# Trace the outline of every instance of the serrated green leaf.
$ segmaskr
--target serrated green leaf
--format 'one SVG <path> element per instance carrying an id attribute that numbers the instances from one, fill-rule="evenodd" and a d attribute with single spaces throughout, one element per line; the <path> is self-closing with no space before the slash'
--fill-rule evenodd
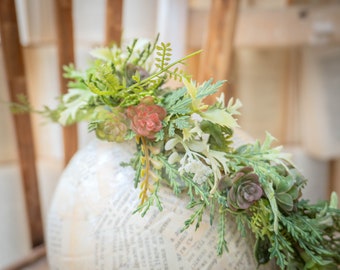
<path id="1" fill-rule="evenodd" d="M 200 114 L 202 118 L 211 122 L 217 124 L 221 126 L 225 126 L 230 128 L 234 128 L 238 127 L 238 125 L 236 119 L 234 119 L 232 115 L 231 115 L 227 112 L 225 110 L 214 108 L 215 109 L 211 109 L 205 112 L 200 113 Z"/>
<path id="2" fill-rule="evenodd" d="M 89 91 L 87 91 L 76 89 L 69 89 L 69 92 L 63 96 L 63 101 L 65 108 L 60 114 L 60 118 L 57 121 L 63 125 L 67 125 L 70 122 L 78 120 L 77 119 L 77 114 L 88 105 L 89 101 L 93 96 L 94 98 L 94 94 Z"/>
<path id="3" fill-rule="evenodd" d="M 265 140 L 262 145 L 262 150 L 267 150 L 271 148 L 269 147 L 273 144 L 272 143 L 277 139 L 268 132 L 266 132 L 266 135 Z"/>
<path id="4" fill-rule="evenodd" d="M 170 122 L 168 131 L 169 137 L 173 137 L 175 134 L 175 127 L 173 122 Z"/>
<path id="5" fill-rule="evenodd" d="M 166 95 L 165 99 L 164 103 L 165 102 L 167 110 L 169 111 L 174 104 L 178 101 L 179 101 L 179 99 L 183 98 L 186 93 L 186 89 L 183 87 L 182 87 Z"/>
<path id="6" fill-rule="evenodd" d="M 227 105 L 227 110 L 230 114 L 234 115 L 238 115 L 241 113 L 238 111 L 242 106 L 242 104 L 240 100 L 238 99 L 237 98 L 235 102 L 234 103 L 234 99 L 232 98 L 230 98 Z M 223 101 L 224 103 L 224 98 Z"/>
<path id="7" fill-rule="evenodd" d="M 179 130 L 180 129 L 189 128 L 190 126 L 190 121 L 189 123 L 190 117 L 188 116 L 184 116 L 177 118 L 173 120 L 173 122 Z"/>
<path id="8" fill-rule="evenodd" d="M 198 99 L 202 99 L 213 94 L 217 92 L 219 88 L 223 85 L 225 81 L 219 81 L 214 84 L 212 84 L 212 79 L 209 80 L 200 85 L 199 86 L 197 90 L 197 97 Z"/>
<path id="9" fill-rule="evenodd" d="M 187 114 L 191 112 L 190 106 L 191 102 L 191 99 L 189 98 L 182 98 L 184 99 L 180 100 L 177 102 L 170 108 L 167 110 L 171 113 L 183 114 Z"/>
<path id="10" fill-rule="evenodd" d="M 161 130 L 160 131 L 156 133 L 156 142 L 164 140 L 164 130 L 163 129 Z"/>

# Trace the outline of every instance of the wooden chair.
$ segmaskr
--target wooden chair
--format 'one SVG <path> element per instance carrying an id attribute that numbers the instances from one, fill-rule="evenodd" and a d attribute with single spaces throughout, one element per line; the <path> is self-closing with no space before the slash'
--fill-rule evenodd
<path id="1" fill-rule="evenodd" d="M 43 226 L 39 196 L 39 191 L 36 166 L 36 157 L 34 145 L 32 127 L 30 115 L 26 114 L 13 115 L 22 181 L 24 188 L 24 192 L 27 215 L 29 222 L 29 230 L 31 241 L 32 252 L 26 257 L 10 266 L 6 269 L 20 269 L 35 262 L 46 255 L 46 251 L 44 245 L 44 237 Z M 27 96 L 27 89 L 26 76 L 22 49 L 19 38 L 18 25 L 14 0 L 2 0 L 0 3 L 0 32 L 10 99 L 13 102 L 18 102 L 17 97 L 19 93 Z M 61 89 L 61 93 L 67 92 L 67 81 L 62 75 L 63 71 L 62 69 L 63 65 L 68 64 L 74 61 L 73 21 L 72 14 L 72 0 L 55 0 L 55 8 L 59 65 L 59 73 Z M 113 42 L 119 43 L 122 30 L 122 0 L 106 0 L 106 25 L 105 44 Z M 64 164 L 66 165 L 77 150 L 78 142 L 77 127 L 74 125 L 63 129 L 64 147 Z"/>

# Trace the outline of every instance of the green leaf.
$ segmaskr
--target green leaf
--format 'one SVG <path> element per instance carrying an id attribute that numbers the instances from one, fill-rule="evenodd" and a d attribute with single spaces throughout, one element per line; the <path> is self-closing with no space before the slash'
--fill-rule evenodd
<path id="1" fill-rule="evenodd" d="M 214 84 L 212 84 L 212 79 L 209 80 L 200 85 L 199 86 L 197 90 L 197 95 L 195 96 L 199 99 L 201 99 L 211 95 L 217 92 L 220 87 L 226 82 L 224 81 L 219 81 Z"/>
<path id="2" fill-rule="evenodd" d="M 111 49 L 106 47 L 99 48 L 93 49 L 90 53 L 90 54 L 92 57 L 106 61 L 113 61 L 114 57 L 114 56 Z"/>
<path id="3" fill-rule="evenodd" d="M 168 133 L 169 137 L 173 137 L 175 134 L 175 127 L 173 122 L 170 122 L 169 127 Z"/>
<path id="4" fill-rule="evenodd" d="M 278 234 L 279 226 L 279 219 L 281 215 L 281 214 L 278 208 L 277 203 L 275 196 L 275 191 L 274 191 L 272 183 L 265 180 L 263 181 L 262 179 L 261 183 L 264 191 L 270 203 L 271 208 L 273 215 L 273 227 L 275 234 Z"/>
<path id="5" fill-rule="evenodd" d="M 70 123 L 70 122 L 77 121 L 77 117 L 79 112 L 86 108 L 91 98 L 95 95 L 89 91 L 87 91 L 80 89 L 69 89 L 68 93 L 63 96 L 63 101 L 65 108 L 60 114 L 60 118 L 57 121 L 63 125 L 66 125 Z"/>
<path id="6" fill-rule="evenodd" d="M 271 247 L 269 248 L 270 256 L 271 259 L 276 258 L 276 262 L 278 266 L 282 269 L 285 269 L 286 265 L 288 264 L 285 254 L 281 251 L 282 247 L 280 244 L 280 242 L 281 236 L 276 234 L 277 235 L 273 235 L 273 239 L 271 242 Z"/>
<path id="7" fill-rule="evenodd" d="M 176 138 L 171 138 L 171 139 L 167 141 L 164 147 L 165 150 L 167 151 L 173 149 L 181 140 L 179 138 L 175 137 Z"/>
<path id="8" fill-rule="evenodd" d="M 15 114 L 26 113 L 33 111 L 33 110 L 27 96 L 23 94 L 18 94 L 16 97 L 18 101 L 19 102 L 14 102 L 10 103 L 10 108 L 11 112 Z"/>
<path id="9" fill-rule="evenodd" d="M 189 98 L 185 98 L 181 100 L 180 100 L 177 102 L 170 108 L 168 110 L 169 113 L 180 114 L 187 114 L 191 112 L 190 106 L 189 106 L 191 103 L 191 99 Z"/>
<path id="10" fill-rule="evenodd" d="M 217 161 L 219 165 L 217 165 L 220 169 L 221 165 L 225 174 L 229 173 L 228 160 L 226 157 L 225 152 L 217 151 L 213 150 L 209 150 L 207 154 L 206 154 L 212 164 L 214 164 L 214 160 L 216 160 Z"/>
<path id="11" fill-rule="evenodd" d="M 295 186 L 294 186 L 289 190 L 288 194 L 292 197 L 293 200 L 297 200 L 300 196 L 301 195 L 300 192 L 300 188 L 299 188 Z"/>
<path id="12" fill-rule="evenodd" d="M 338 198 L 337 193 L 333 191 L 331 194 L 330 202 L 329 206 L 331 207 L 329 208 L 333 208 L 337 209 L 338 207 Z"/>
<path id="13" fill-rule="evenodd" d="M 200 114 L 202 118 L 211 122 L 217 124 L 221 126 L 225 126 L 230 128 L 234 128 L 238 127 L 238 125 L 236 119 L 233 118 L 233 116 L 224 110 L 215 108 L 216 109 L 212 109 L 205 112 L 200 113 Z"/>
<path id="14" fill-rule="evenodd" d="M 276 194 L 276 198 L 278 203 L 283 209 L 284 210 L 288 212 L 293 210 L 293 199 L 291 195 L 286 193 L 279 193 L 281 194 Z"/>
<path id="15" fill-rule="evenodd" d="M 227 242 L 225 239 L 226 229 L 227 231 L 226 224 L 226 217 L 224 213 L 220 213 L 220 215 L 218 225 L 218 229 L 219 237 L 218 241 L 217 250 L 218 255 L 222 255 L 224 251 L 228 251 Z"/>
<path id="16" fill-rule="evenodd" d="M 209 142 L 212 149 L 217 150 L 224 151 L 226 150 L 228 146 L 226 140 L 226 139 L 223 134 L 223 132 L 221 126 L 217 125 L 214 125 L 212 122 L 208 121 L 202 121 L 200 125 L 201 128 L 203 132 L 211 135 L 209 139 Z"/>
<path id="17" fill-rule="evenodd" d="M 197 89 L 193 82 L 191 81 L 190 83 L 187 79 L 183 78 L 183 82 L 187 90 L 187 92 L 193 101 L 194 100 L 196 99 L 197 92 Z"/>
<path id="18" fill-rule="evenodd" d="M 156 133 L 156 142 L 164 140 L 164 130 L 163 129 L 161 130 L 160 131 Z"/>
<path id="19" fill-rule="evenodd" d="M 290 175 L 288 176 L 280 179 L 280 180 L 275 190 L 277 194 L 278 193 L 284 193 L 288 192 L 293 186 L 294 184 L 294 180 Z"/>
<path id="20" fill-rule="evenodd" d="M 124 140 L 128 140 L 127 141 L 134 139 L 132 138 L 135 138 L 136 135 L 132 130 L 128 130 L 127 134 L 125 136 Z"/>
<path id="21" fill-rule="evenodd" d="M 238 115 L 240 114 L 238 110 L 238 109 L 242 107 L 242 104 L 240 100 L 238 99 L 236 99 L 235 103 L 233 98 L 232 98 L 230 98 L 228 102 L 227 109 L 228 112 L 233 115 Z"/>
<path id="22" fill-rule="evenodd" d="M 189 128 L 190 126 L 190 121 L 189 123 L 190 117 L 188 116 L 181 116 L 183 117 L 176 118 L 173 122 L 179 130 L 180 129 Z"/>
<path id="23" fill-rule="evenodd" d="M 268 132 L 266 132 L 266 135 L 265 140 L 262 145 L 262 147 L 261 147 L 263 151 L 266 150 L 270 149 L 270 147 L 272 144 L 272 143 L 277 139 Z"/>
<path id="24" fill-rule="evenodd" d="M 269 237 L 265 237 L 262 239 L 263 238 L 258 238 L 256 239 L 255 248 L 255 257 L 258 263 L 261 264 L 266 264 L 270 259 L 270 254 L 269 250 L 270 246 L 270 242 L 268 238 Z"/>

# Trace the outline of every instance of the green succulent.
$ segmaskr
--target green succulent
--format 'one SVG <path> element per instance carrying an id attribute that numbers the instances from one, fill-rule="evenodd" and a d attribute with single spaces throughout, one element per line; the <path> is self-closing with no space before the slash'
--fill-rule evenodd
<path id="1" fill-rule="evenodd" d="M 289 212 L 294 210 L 294 205 L 301 196 L 302 195 L 301 190 L 305 184 L 306 180 L 298 170 L 294 168 L 289 169 L 289 175 L 282 165 L 277 166 L 277 170 L 283 177 L 276 182 L 275 191 L 275 197 L 278 205 L 284 212 Z"/>
<path id="2" fill-rule="evenodd" d="M 103 106 L 96 108 L 96 116 L 97 114 L 96 120 L 91 122 L 89 125 L 89 130 L 95 131 L 97 137 L 102 140 L 106 140 L 112 142 L 123 142 L 128 131 L 127 120 L 124 114 L 118 111 L 119 110 L 113 111 Z"/>

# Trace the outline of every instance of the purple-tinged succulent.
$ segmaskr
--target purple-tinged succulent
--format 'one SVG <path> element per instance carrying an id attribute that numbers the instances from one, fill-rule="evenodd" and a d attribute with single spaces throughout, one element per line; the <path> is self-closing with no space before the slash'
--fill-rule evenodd
<path id="1" fill-rule="evenodd" d="M 253 172 L 253 168 L 249 167 L 245 167 L 237 172 L 235 176 L 232 180 L 232 184 L 227 196 L 227 201 L 231 209 L 237 210 L 242 209 L 242 210 L 247 209 L 254 203 L 260 199 L 263 195 L 263 191 L 259 181 L 259 177 Z"/>

